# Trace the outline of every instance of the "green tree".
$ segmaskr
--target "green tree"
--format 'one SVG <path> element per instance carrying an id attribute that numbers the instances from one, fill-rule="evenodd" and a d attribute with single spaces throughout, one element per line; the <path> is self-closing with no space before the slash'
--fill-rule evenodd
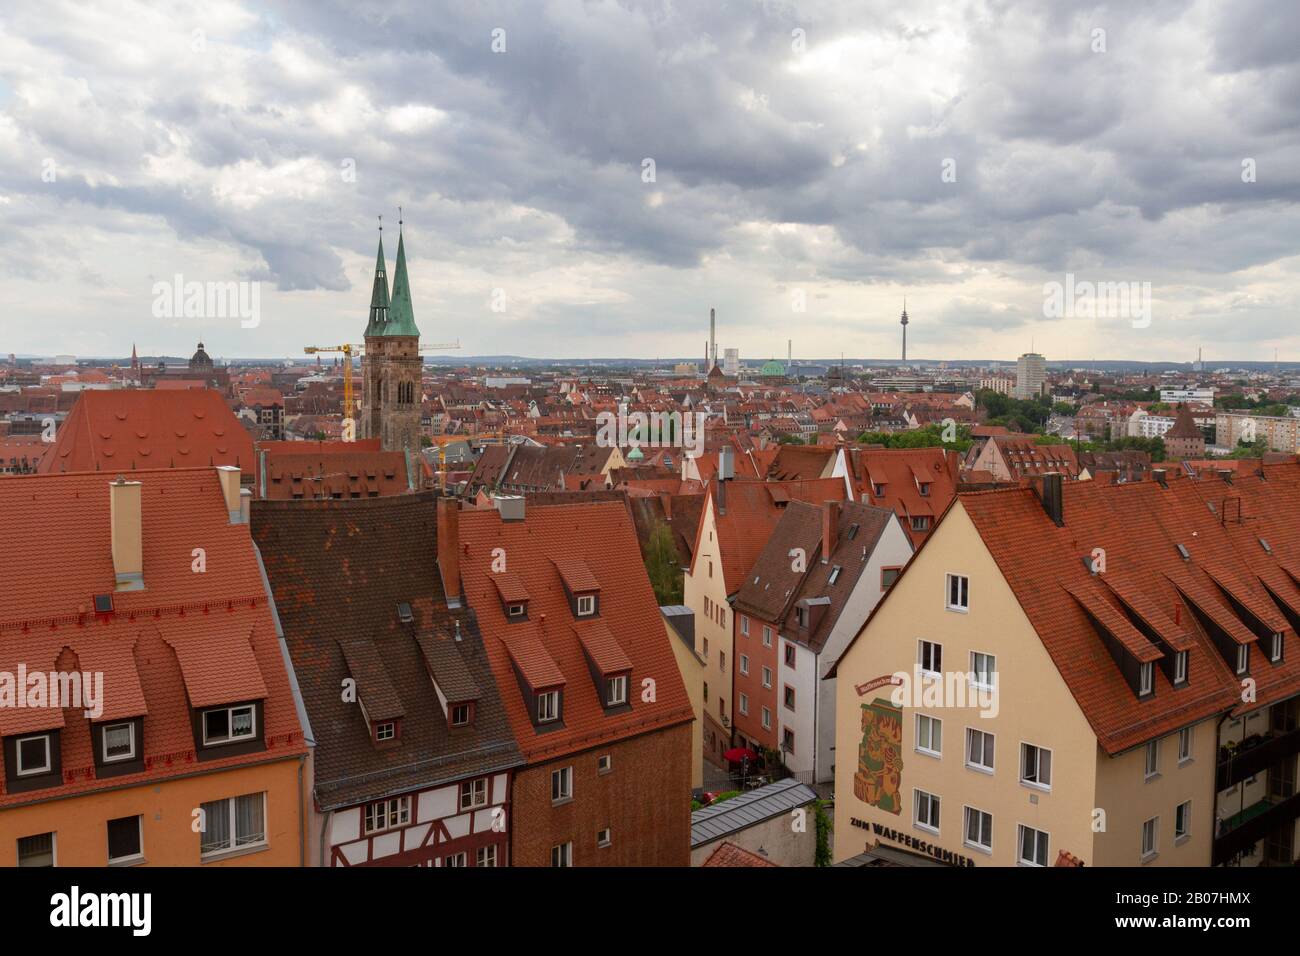
<path id="1" fill-rule="evenodd" d="M 680 567 L 678 554 L 671 531 L 667 525 L 657 521 L 647 542 L 644 558 L 649 578 L 660 606 L 682 604 L 684 591 L 684 573 Z"/>

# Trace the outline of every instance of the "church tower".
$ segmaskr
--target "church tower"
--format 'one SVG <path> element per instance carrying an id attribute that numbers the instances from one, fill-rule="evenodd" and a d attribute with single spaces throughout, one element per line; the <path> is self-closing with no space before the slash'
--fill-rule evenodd
<path id="1" fill-rule="evenodd" d="M 381 234 L 368 323 L 364 334 L 365 350 L 362 360 L 362 410 L 358 438 L 379 438 L 384 451 L 408 451 L 412 455 L 419 454 L 420 444 L 422 358 L 419 351 L 419 331 L 414 320 L 401 225 L 399 219 L 399 241 L 391 299 L 389 295 Z"/>

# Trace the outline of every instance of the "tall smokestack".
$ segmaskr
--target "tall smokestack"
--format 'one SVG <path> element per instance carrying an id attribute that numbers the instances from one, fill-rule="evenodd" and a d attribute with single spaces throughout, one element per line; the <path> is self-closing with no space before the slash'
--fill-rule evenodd
<path id="1" fill-rule="evenodd" d="M 715 311 L 712 307 L 710 310 L 710 326 L 709 349 L 708 359 L 710 366 L 716 364 L 716 335 Z"/>

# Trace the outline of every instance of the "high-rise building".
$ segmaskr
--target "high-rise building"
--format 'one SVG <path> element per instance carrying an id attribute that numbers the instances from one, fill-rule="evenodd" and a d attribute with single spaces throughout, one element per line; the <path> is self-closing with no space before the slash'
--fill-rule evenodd
<path id="1" fill-rule="evenodd" d="M 734 377 L 739 375 L 740 365 L 739 352 L 737 348 L 728 348 L 724 350 L 723 370 L 726 375 Z"/>
<path id="2" fill-rule="evenodd" d="M 1024 400 L 1036 398 L 1043 394 L 1046 381 L 1046 371 L 1045 358 L 1040 354 L 1031 352 L 1022 354 L 1017 361 L 1016 384 L 1013 397 Z"/>
<path id="3" fill-rule="evenodd" d="M 419 331 L 414 320 L 402 235 L 399 228 L 399 243 L 395 276 L 390 301 L 381 235 L 368 322 L 365 332 L 365 353 L 362 360 L 363 387 L 360 438 L 380 438 L 383 451 L 403 450 L 418 454 L 420 437 L 422 361 L 419 350 Z"/>

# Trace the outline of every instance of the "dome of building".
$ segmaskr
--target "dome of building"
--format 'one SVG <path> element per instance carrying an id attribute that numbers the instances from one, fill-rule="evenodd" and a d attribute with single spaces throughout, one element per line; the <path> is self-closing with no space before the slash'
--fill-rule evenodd
<path id="1" fill-rule="evenodd" d="M 212 360 L 206 351 L 202 342 L 199 342 L 196 351 L 189 361 L 189 366 L 192 369 L 205 368 L 212 368 L 214 364 Z"/>
<path id="2" fill-rule="evenodd" d="M 759 374 L 762 376 L 772 376 L 777 377 L 785 375 L 784 365 L 775 359 L 771 359 L 763 364 Z"/>

